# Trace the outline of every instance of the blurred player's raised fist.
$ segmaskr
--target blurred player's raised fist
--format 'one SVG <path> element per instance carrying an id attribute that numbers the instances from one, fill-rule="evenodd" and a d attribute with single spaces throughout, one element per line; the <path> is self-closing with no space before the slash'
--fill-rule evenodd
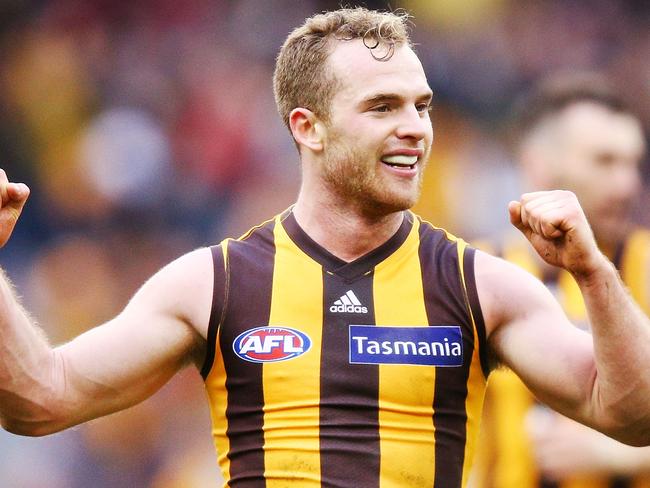
<path id="1" fill-rule="evenodd" d="M 597 245 L 584 213 L 576 197 L 572 192 L 560 190 L 527 193 L 522 195 L 520 201 L 512 201 L 509 205 L 510 220 L 525 236 L 543 259 L 550 264 L 562 267 L 576 275 L 588 275 L 603 264 L 604 258 Z"/>
<path id="2" fill-rule="evenodd" d="M 0 194 L 1 198 L 0 217 L 0 247 L 3 247 L 9 239 L 16 223 L 28 198 L 30 191 L 26 185 L 21 183 L 13 183 L 9 181 L 4 170 L 0 169 Z"/>

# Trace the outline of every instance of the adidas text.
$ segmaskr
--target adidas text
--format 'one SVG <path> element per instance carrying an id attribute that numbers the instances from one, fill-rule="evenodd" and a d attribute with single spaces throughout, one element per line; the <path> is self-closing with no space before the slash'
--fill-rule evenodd
<path id="1" fill-rule="evenodd" d="M 329 310 L 333 313 L 368 313 L 367 307 L 363 306 L 353 305 L 346 305 L 340 304 L 342 305 L 332 305 Z"/>

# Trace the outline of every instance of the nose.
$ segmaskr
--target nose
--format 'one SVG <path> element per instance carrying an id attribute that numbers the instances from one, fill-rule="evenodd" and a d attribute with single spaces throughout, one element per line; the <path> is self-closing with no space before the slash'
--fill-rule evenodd
<path id="1" fill-rule="evenodd" d="M 425 139 L 428 135 L 432 134 L 432 127 L 428 111 L 422 112 L 418 110 L 416 106 L 413 105 L 409 106 L 405 106 L 401 112 L 396 131 L 397 137 L 401 139 L 412 139 L 418 141 Z"/>

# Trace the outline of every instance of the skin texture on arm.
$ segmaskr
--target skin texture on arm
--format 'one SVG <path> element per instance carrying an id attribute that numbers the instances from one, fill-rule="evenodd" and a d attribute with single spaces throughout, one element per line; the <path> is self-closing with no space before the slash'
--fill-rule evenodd
<path id="1" fill-rule="evenodd" d="M 525 235 L 542 258 L 550 264 L 563 267 L 572 273 L 582 291 L 592 325 L 593 338 L 571 326 L 558 304 L 542 284 L 515 266 L 482 253 L 477 254 L 476 270 L 478 290 L 485 316 L 490 347 L 496 359 L 513 369 L 540 400 L 568 416 L 629 444 L 646 446 L 650 441 L 650 410 L 646 407 L 650 392 L 650 373 L 646 358 L 650 356 L 650 325 L 648 319 L 629 296 L 611 263 L 598 251 L 585 218 L 573 194 L 561 191 L 532 193 L 524 195 L 521 202 L 512 202 L 510 206 L 511 220 Z"/>
<path id="2" fill-rule="evenodd" d="M 191 362 L 198 364 L 202 361 L 211 305 L 213 276 L 210 249 L 201 249 L 183 256 L 162 269 L 144 284 L 121 313 L 112 320 L 81 335 L 68 343 L 52 349 L 43 335 L 19 304 L 10 284 L 3 276 L 0 282 L 0 421 L 5 429 L 18 434 L 38 436 L 55 432 L 88 420 L 132 406 L 154 393 L 185 365 Z M 3 201 L 0 211 L 0 246 L 6 243 L 28 195 L 28 188 L 8 182 L 3 172 L 0 177 Z"/>
<path id="3" fill-rule="evenodd" d="M 2 349 L 16 352 L 0 359 L 0 411 L 4 427 L 12 432 L 27 435 L 45 435 L 131 406 L 150 396 L 167 382 L 173 375 L 190 362 L 200 365 L 204 352 L 204 336 L 209 318 L 212 276 L 210 250 L 202 249 L 186 255 L 168 265 L 151 278 L 135 295 L 123 311 L 109 322 L 90 330 L 64 345 L 51 349 L 23 313 L 18 311 L 13 297 L 3 292 L 2 317 L 10 315 L 18 320 L 4 318 L 2 325 Z"/>

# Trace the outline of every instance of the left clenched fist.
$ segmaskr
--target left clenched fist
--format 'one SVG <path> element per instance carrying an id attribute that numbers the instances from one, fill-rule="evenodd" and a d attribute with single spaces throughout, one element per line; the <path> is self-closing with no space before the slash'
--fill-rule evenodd
<path id="1" fill-rule="evenodd" d="M 509 203 L 510 222 L 521 231 L 539 254 L 547 263 L 564 268 L 576 276 L 588 276 L 602 266 L 605 259 L 599 250 L 590 227 L 576 197 L 572 192 L 560 190 L 527 193 L 522 195 L 520 201 L 513 201 Z"/>

